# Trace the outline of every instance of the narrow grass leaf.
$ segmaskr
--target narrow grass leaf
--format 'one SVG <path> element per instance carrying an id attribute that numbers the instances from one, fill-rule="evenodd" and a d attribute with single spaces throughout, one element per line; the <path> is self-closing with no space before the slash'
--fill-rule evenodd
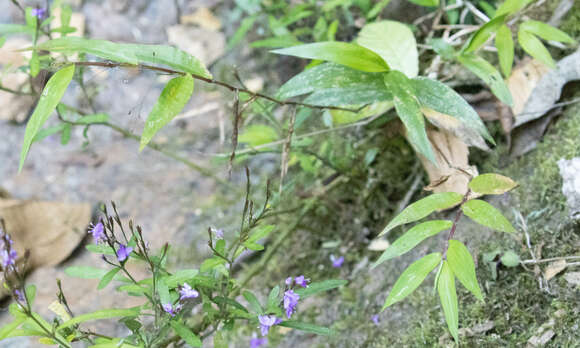
<path id="1" fill-rule="evenodd" d="M 444 261 L 443 263 L 441 272 L 439 276 L 437 287 L 442 307 L 449 330 L 456 342 L 458 342 L 458 303 L 453 272 L 449 266 L 447 261 Z"/>
<path id="2" fill-rule="evenodd" d="M 503 102 L 509 106 L 513 105 L 513 100 L 510 92 L 500 73 L 488 62 L 482 58 L 470 53 L 465 53 L 457 56 L 458 61 L 487 84 L 493 93 L 495 95 Z"/>
<path id="3" fill-rule="evenodd" d="M 277 325 L 281 326 L 295 329 L 320 335 L 327 336 L 331 336 L 335 334 L 331 329 L 324 327 L 312 324 L 295 321 L 285 321 Z"/>
<path id="4" fill-rule="evenodd" d="M 504 76 L 507 78 L 511 75 L 511 71 L 514 59 L 514 44 L 511 31 L 507 25 L 502 25 L 497 31 L 495 39 L 495 46 L 498 51 L 498 57 L 501 70 Z"/>
<path id="5" fill-rule="evenodd" d="M 548 24 L 544 23 L 540 21 L 529 20 L 524 22 L 520 25 L 519 30 L 523 30 L 532 34 L 536 35 L 541 38 L 545 40 L 562 42 L 563 43 L 574 44 L 576 41 L 566 33 Z"/>
<path id="6" fill-rule="evenodd" d="M 551 68 L 555 68 L 555 63 L 550 53 L 544 45 L 535 35 L 528 32 L 520 29 L 518 32 L 518 41 L 523 50 L 531 56 Z"/>
<path id="7" fill-rule="evenodd" d="M 479 28 L 474 34 L 471 38 L 467 46 L 464 51 L 467 53 L 472 52 L 482 47 L 501 26 L 504 25 L 507 16 L 506 14 L 499 16 L 492 19 Z"/>
<path id="8" fill-rule="evenodd" d="M 301 299 L 309 297 L 318 293 L 328 291 L 345 285 L 348 283 L 346 280 L 338 279 L 332 279 L 319 282 L 314 282 L 310 284 L 305 288 L 300 288 L 294 290 L 299 295 Z"/>

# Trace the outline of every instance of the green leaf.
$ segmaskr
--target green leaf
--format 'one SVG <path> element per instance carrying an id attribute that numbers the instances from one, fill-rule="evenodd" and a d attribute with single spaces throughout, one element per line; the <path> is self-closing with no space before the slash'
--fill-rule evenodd
<path id="1" fill-rule="evenodd" d="M 566 33 L 548 24 L 544 23 L 540 21 L 529 20 L 524 22 L 520 24 L 519 30 L 522 31 L 522 30 L 532 34 L 536 35 L 541 38 L 548 41 L 556 41 L 570 44 L 574 44 L 576 41 Z"/>
<path id="2" fill-rule="evenodd" d="M 29 304 L 32 306 L 34 302 L 36 295 L 36 291 L 37 289 L 35 285 L 28 285 L 25 290 L 27 299 Z"/>
<path id="3" fill-rule="evenodd" d="M 212 257 L 205 260 L 204 261 L 200 267 L 200 272 L 205 272 L 214 269 L 219 266 L 224 264 L 226 261 L 220 257 Z"/>
<path id="4" fill-rule="evenodd" d="M 346 280 L 336 279 L 332 279 L 319 282 L 314 282 L 310 284 L 305 288 L 298 288 L 294 290 L 300 297 L 302 299 L 309 297 L 318 293 L 328 291 L 345 285 L 348 283 Z"/>
<path id="5" fill-rule="evenodd" d="M 61 145 L 67 145 L 70 140 L 72 128 L 71 124 L 66 123 L 63 126 L 61 134 Z"/>
<path id="6" fill-rule="evenodd" d="M 38 54 L 36 50 L 33 50 L 31 58 L 29 63 L 30 67 L 30 74 L 32 77 L 36 77 L 38 74 L 40 70 L 40 63 Z"/>
<path id="7" fill-rule="evenodd" d="M 248 302 L 253 312 L 258 313 L 256 314 L 261 314 L 263 313 L 263 309 L 260 304 L 256 296 L 251 292 L 247 290 L 243 292 L 243 296 Z"/>
<path id="8" fill-rule="evenodd" d="M 453 273 L 466 288 L 478 299 L 483 300 L 483 296 L 476 277 L 475 267 L 473 259 L 465 245 L 459 241 L 455 240 L 449 240 L 449 247 L 447 251 L 447 262 Z"/>
<path id="9" fill-rule="evenodd" d="M 317 59 L 332 62 L 350 67 L 359 70 L 369 72 L 377 72 L 388 71 L 389 67 L 380 56 L 368 49 L 358 45 L 342 42 L 328 41 L 326 42 L 314 43 L 302 45 L 271 51 L 273 53 L 294 56 L 309 59 Z"/>
<path id="10" fill-rule="evenodd" d="M 382 310 L 383 310 L 395 303 L 400 301 L 409 295 L 423 282 L 426 277 L 441 261 L 441 253 L 433 253 L 427 255 L 411 264 L 401 275 L 397 280 L 387 298 Z"/>
<path id="11" fill-rule="evenodd" d="M 418 77 L 411 80 L 413 86 L 417 97 L 421 105 L 434 110 L 442 114 L 450 116 L 460 121 L 462 126 L 473 130 L 480 135 L 493 144 L 496 144 L 493 138 L 489 133 L 485 125 L 477 113 L 465 99 L 451 88 L 444 84 L 438 81 L 424 77 Z M 452 131 L 459 126 L 456 126 L 448 130 Z"/>
<path id="12" fill-rule="evenodd" d="M 510 250 L 506 252 L 501 256 L 500 260 L 504 266 L 509 267 L 515 267 L 519 265 L 520 263 L 520 259 L 518 255 L 514 252 Z"/>
<path id="13" fill-rule="evenodd" d="M 178 270 L 172 275 L 165 278 L 164 279 L 165 284 L 170 288 L 174 288 L 194 278 L 199 272 L 197 269 L 185 269 L 183 270 Z"/>
<path id="14" fill-rule="evenodd" d="M 398 71 L 391 71 L 385 75 L 385 84 L 388 89 L 393 95 L 393 101 L 398 115 L 405 126 L 407 133 L 407 138 L 416 151 L 435 164 L 436 162 L 431 144 L 427 136 L 424 119 L 421 110 L 419 102 L 415 96 L 415 92 L 413 86 L 408 78 L 402 73 Z"/>
<path id="15" fill-rule="evenodd" d="M 503 176 L 498 174 L 490 173 L 479 175 L 473 179 L 469 182 L 468 187 L 473 191 L 482 194 L 493 194 L 495 195 L 502 194 L 511 190 L 518 186 L 518 184 L 508 177 Z"/>
<path id="16" fill-rule="evenodd" d="M 249 236 L 247 240 L 249 242 L 255 242 L 262 239 L 266 237 L 275 229 L 275 225 L 259 225 L 251 230 L 249 233 Z"/>
<path id="17" fill-rule="evenodd" d="M 140 144 L 140 151 L 143 150 L 157 132 L 179 114 L 180 111 L 185 107 L 192 95 L 194 87 L 194 78 L 189 74 L 185 74 L 169 81 L 165 87 L 149 115 L 146 121 L 144 130 L 141 137 Z"/>
<path id="18" fill-rule="evenodd" d="M 115 276 L 120 270 L 120 268 L 115 268 L 111 270 L 102 277 L 98 285 L 97 289 L 99 290 L 104 288 L 112 281 Z"/>
<path id="19" fill-rule="evenodd" d="M 279 297 L 280 292 L 280 288 L 277 284 L 270 292 L 268 298 L 267 311 L 271 311 L 276 309 L 279 305 L 280 300 Z"/>
<path id="20" fill-rule="evenodd" d="M 495 45 L 498 51 L 498 55 L 500 67 L 503 74 L 506 78 L 510 76 L 513 63 L 514 59 L 514 44 L 511 31 L 507 25 L 502 25 L 497 31 L 495 41 Z"/>
<path id="21" fill-rule="evenodd" d="M 77 316 L 65 322 L 58 326 L 57 330 L 59 330 L 78 324 L 85 322 L 94 320 L 107 319 L 117 317 L 134 317 L 139 315 L 139 309 L 104 309 L 106 310 L 101 310 L 90 313 Z"/>
<path id="22" fill-rule="evenodd" d="M 162 279 L 158 279 L 156 289 L 157 287 L 157 292 L 159 296 L 159 301 L 163 304 L 172 304 L 172 301 L 168 286 L 167 285 Z"/>
<path id="23" fill-rule="evenodd" d="M 518 34 L 518 41 L 523 50 L 531 56 L 551 68 L 555 68 L 555 63 L 549 52 L 542 42 L 534 35 L 528 32 L 519 29 Z"/>
<path id="24" fill-rule="evenodd" d="M 93 55 L 103 59 L 124 63 L 132 64 L 149 63 L 168 66 L 181 72 L 185 72 L 195 74 L 211 80 L 212 76 L 204 65 L 198 59 L 183 51 L 170 46 L 156 45 L 130 44 L 121 44 L 103 40 L 85 39 L 77 37 L 65 37 L 47 41 L 37 46 L 39 50 L 44 50 L 68 54 L 75 53 L 83 53 Z"/>
<path id="25" fill-rule="evenodd" d="M 247 17 L 243 19 L 238 28 L 227 44 L 226 50 L 228 51 L 238 44 L 247 34 L 247 33 L 253 26 L 258 16 L 253 16 Z"/>
<path id="26" fill-rule="evenodd" d="M 2 327 L 0 330 L 0 340 L 2 340 L 8 337 L 12 332 L 20 327 L 20 325 L 24 323 L 27 319 L 26 317 L 23 317 L 19 318 L 15 318 L 15 320 Z"/>
<path id="27" fill-rule="evenodd" d="M 482 46 L 491 38 L 492 34 L 496 32 L 500 27 L 504 25 L 507 15 L 504 15 L 493 18 L 482 26 L 474 33 L 464 51 L 464 52 L 469 53 L 474 51 L 478 49 Z"/>
<path id="28" fill-rule="evenodd" d="M 437 285 L 441 303 L 449 330 L 456 342 L 458 342 L 458 303 L 453 272 L 450 268 L 447 261 L 444 261 Z"/>
<path id="29" fill-rule="evenodd" d="M 523 8 L 533 0 L 507 0 L 502 4 L 501 4 L 495 13 L 496 17 L 504 15 L 504 14 L 511 15 L 517 12 Z"/>
<path id="30" fill-rule="evenodd" d="M 273 37 L 261 40 L 254 41 L 249 45 L 254 48 L 282 48 L 300 45 L 304 43 L 300 42 L 295 36 L 291 35 L 285 35 L 283 36 Z"/>
<path id="31" fill-rule="evenodd" d="M 382 0 L 378 2 L 367 12 L 366 16 L 367 20 L 369 20 L 373 19 L 389 4 L 391 0 Z"/>
<path id="32" fill-rule="evenodd" d="M 98 244 L 100 245 L 94 244 L 90 244 L 85 247 L 89 252 L 90 252 L 98 254 L 111 255 L 116 255 L 115 251 L 108 245 L 104 244 Z"/>
<path id="33" fill-rule="evenodd" d="M 72 277 L 84 279 L 99 279 L 105 276 L 109 272 L 107 269 L 103 269 L 86 266 L 72 266 L 65 269 L 65 274 Z"/>
<path id="34" fill-rule="evenodd" d="M 23 33 L 31 35 L 33 34 L 33 30 L 29 27 L 25 25 L 13 24 L 6 24 L 2 23 L 1 25 L 0 23 L 0 35 L 12 34 L 16 34 Z"/>
<path id="35" fill-rule="evenodd" d="M 180 337 L 189 345 L 193 347 L 201 347 L 202 343 L 201 339 L 195 334 L 191 330 L 191 329 L 181 323 L 177 321 L 170 321 L 171 326 L 179 337 Z"/>
<path id="36" fill-rule="evenodd" d="M 33 140 L 44 124 L 55 109 L 65 92 L 72 79 L 75 68 L 74 64 L 57 71 L 48 81 L 42 93 L 35 109 L 27 124 L 20 158 L 19 172 L 22 170 L 24 163 L 30 149 Z"/>
<path id="37" fill-rule="evenodd" d="M 82 117 L 75 121 L 76 124 L 81 124 L 86 125 L 98 123 L 107 123 L 109 120 L 109 115 L 104 113 L 99 113 L 95 114 L 82 116 Z"/>
<path id="38" fill-rule="evenodd" d="M 443 59 L 448 60 L 450 60 L 454 58 L 456 52 L 455 51 L 454 47 L 441 38 L 433 38 L 429 40 L 428 39 L 428 44 L 432 47 L 435 52 L 440 55 Z"/>
<path id="39" fill-rule="evenodd" d="M 426 222 L 416 225 L 395 241 L 392 245 L 387 248 L 379 258 L 372 266 L 371 269 L 386 261 L 395 257 L 402 255 L 412 249 L 421 242 L 427 238 L 435 235 L 442 231 L 450 228 L 454 224 L 450 221 L 446 220 L 435 220 Z"/>
<path id="40" fill-rule="evenodd" d="M 447 192 L 443 193 L 436 193 L 426 197 L 408 206 L 391 221 L 379 235 L 379 236 L 383 235 L 398 226 L 419 220 L 438 210 L 445 210 L 458 204 L 462 201 L 463 196 L 454 192 Z"/>
<path id="41" fill-rule="evenodd" d="M 434 7 L 439 6 L 439 0 L 408 0 L 408 1 L 421 6 L 430 7 Z"/>
<path id="42" fill-rule="evenodd" d="M 394 21 L 381 21 L 365 25 L 359 33 L 357 41 L 358 44 L 376 53 L 387 63 L 391 70 L 397 70 L 405 74 L 408 78 L 417 77 L 419 64 L 417 46 L 415 38 L 412 32 L 407 25 Z"/>
<path id="43" fill-rule="evenodd" d="M 464 214 L 476 222 L 482 225 L 496 230 L 511 233 L 517 232 L 512 225 L 498 210 L 488 203 L 481 200 L 474 199 L 466 202 L 461 208 Z"/>
<path id="44" fill-rule="evenodd" d="M 212 301 L 218 304 L 227 304 L 239 309 L 240 310 L 244 312 L 248 313 L 248 311 L 243 305 L 236 301 L 232 299 L 219 296 L 217 296 L 212 299 Z"/>
<path id="45" fill-rule="evenodd" d="M 284 321 L 277 325 L 281 326 L 295 329 L 316 334 L 326 336 L 331 336 L 335 334 L 334 331 L 328 328 L 312 324 L 290 320 L 288 321 Z"/>
<path id="46" fill-rule="evenodd" d="M 458 61 L 487 84 L 489 85 L 494 95 L 496 95 L 501 101 L 510 106 L 513 105 L 513 100 L 510 92 L 501 75 L 492 65 L 482 58 L 472 54 L 464 54 L 457 56 Z"/>
<path id="47" fill-rule="evenodd" d="M 239 135 L 238 140 L 241 143 L 246 143 L 253 147 L 269 143 L 274 141 L 278 139 L 278 135 L 275 129 L 269 126 L 260 124 L 254 124 L 245 128 L 243 132 Z"/>

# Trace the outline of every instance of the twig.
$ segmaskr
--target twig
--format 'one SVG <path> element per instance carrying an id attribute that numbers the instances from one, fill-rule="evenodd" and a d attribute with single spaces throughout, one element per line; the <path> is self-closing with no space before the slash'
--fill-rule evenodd
<path id="1" fill-rule="evenodd" d="M 287 136 L 285 141 L 281 158 L 281 168 L 280 179 L 279 192 L 281 194 L 285 175 L 287 174 L 288 168 L 288 159 L 291 147 L 291 143 L 292 137 L 294 130 L 294 125 L 296 117 L 296 108 L 293 108 L 290 119 Z"/>
<path id="2" fill-rule="evenodd" d="M 580 256 L 565 256 L 563 257 L 557 257 L 545 259 L 535 260 L 537 259 L 523 260 L 519 262 L 522 264 L 536 264 L 549 262 L 565 260 L 580 260 Z"/>

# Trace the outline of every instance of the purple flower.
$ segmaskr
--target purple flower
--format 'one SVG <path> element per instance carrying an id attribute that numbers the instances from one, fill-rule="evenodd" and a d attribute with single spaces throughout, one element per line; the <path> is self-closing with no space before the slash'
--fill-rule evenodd
<path id="1" fill-rule="evenodd" d="M 39 19 L 43 19 L 46 18 L 47 11 L 43 8 L 35 8 L 31 10 L 31 14 Z"/>
<path id="2" fill-rule="evenodd" d="M 308 284 L 310 281 L 310 279 L 306 279 L 304 275 L 301 275 L 295 278 L 295 282 L 298 286 L 299 285 L 304 288 L 308 286 Z"/>
<path id="3" fill-rule="evenodd" d="M 293 279 L 292 277 L 288 277 L 285 281 L 285 283 L 287 286 L 291 286 L 292 285 Z"/>
<path id="4" fill-rule="evenodd" d="M 24 295 L 22 291 L 18 289 L 15 289 L 14 292 L 14 294 L 18 300 L 18 301 L 23 302 L 25 301 L 25 299 Z"/>
<path id="5" fill-rule="evenodd" d="M 284 294 L 283 305 L 284 303 L 284 308 L 286 311 L 287 319 L 288 317 L 289 319 L 296 309 L 296 307 L 300 298 L 301 297 L 292 290 L 287 290 Z"/>
<path id="6" fill-rule="evenodd" d="M 268 343 L 268 339 L 264 337 L 260 338 L 259 339 L 255 333 L 254 333 L 252 338 L 250 341 L 250 348 L 258 348 L 263 345 Z"/>
<path id="7" fill-rule="evenodd" d="M 376 315 L 372 315 L 371 320 L 372 320 L 374 324 L 378 326 L 379 324 L 379 314 L 374 314 Z"/>
<path id="8" fill-rule="evenodd" d="M 92 235 L 96 244 L 97 244 L 101 241 L 103 241 L 107 238 L 104 232 L 104 224 L 103 226 L 102 222 L 99 222 L 95 225 L 91 224 L 90 228 L 88 232 L 88 233 Z"/>
<path id="9" fill-rule="evenodd" d="M 2 251 L 2 264 L 4 269 L 7 269 L 9 266 L 14 265 L 17 257 L 18 256 L 16 251 L 15 250 L 8 247 L 8 251 L 5 247 Z"/>
<path id="10" fill-rule="evenodd" d="M 282 320 L 274 315 L 259 315 L 258 317 L 262 336 L 266 336 L 268 333 L 270 328 L 274 325 L 276 325 L 282 322 Z"/>
<path id="11" fill-rule="evenodd" d="M 179 291 L 180 295 L 180 300 L 197 298 L 199 296 L 199 292 L 194 289 L 192 289 L 190 285 L 188 283 L 184 283 L 182 287 L 181 287 Z"/>
<path id="12" fill-rule="evenodd" d="M 330 261 L 332 261 L 332 267 L 336 268 L 340 268 L 344 262 L 344 256 L 338 257 L 335 256 L 331 254 L 330 257 Z"/>
<path id="13" fill-rule="evenodd" d="M 169 303 L 165 304 L 163 304 L 162 307 L 164 311 L 173 317 L 182 309 L 182 306 L 179 304 L 176 305 L 175 308 Z"/>
<path id="14" fill-rule="evenodd" d="M 224 237 L 224 233 L 223 229 L 218 229 L 212 228 L 212 230 L 215 235 L 217 239 L 223 239 Z"/>
<path id="15" fill-rule="evenodd" d="M 121 262 L 125 261 L 133 250 L 133 248 L 129 246 L 126 246 L 122 244 L 120 244 L 119 248 L 117 251 L 117 257 L 120 262 Z"/>

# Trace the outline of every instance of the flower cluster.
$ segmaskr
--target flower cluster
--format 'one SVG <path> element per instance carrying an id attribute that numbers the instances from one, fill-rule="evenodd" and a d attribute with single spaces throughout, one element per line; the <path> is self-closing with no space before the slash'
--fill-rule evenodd
<path id="1" fill-rule="evenodd" d="M 2 262 L 2 266 L 5 271 L 8 270 L 15 265 L 16 260 L 18 256 L 16 251 L 13 248 L 13 241 L 10 236 L 11 235 L 6 234 L 0 227 L 0 245 Z"/>
<path id="2" fill-rule="evenodd" d="M 99 244 L 105 242 L 112 242 L 115 238 L 113 237 L 111 241 L 106 233 L 104 223 L 100 221 L 95 224 L 91 224 L 89 227 L 88 233 L 91 234 L 94 240 L 95 244 Z M 119 262 L 123 262 L 128 259 L 129 256 L 134 249 L 130 246 L 118 242 L 119 246 L 116 252 L 116 255 Z"/>
<path id="3" fill-rule="evenodd" d="M 180 296 L 177 304 L 173 305 L 169 303 L 162 305 L 164 311 L 173 317 L 183 308 L 183 304 L 186 300 L 193 299 L 199 297 L 199 292 L 191 287 L 188 283 L 184 283 L 183 285 L 179 287 L 179 292 Z"/>
<path id="4" fill-rule="evenodd" d="M 292 288 L 292 284 L 294 283 L 304 288 L 308 286 L 308 282 L 310 282 L 310 279 L 306 279 L 304 275 L 301 275 L 294 278 L 290 277 L 286 278 L 285 284 L 290 288 L 285 291 L 283 300 L 283 304 L 288 320 L 296 310 L 297 305 L 300 298 L 299 294 L 295 293 Z"/>

